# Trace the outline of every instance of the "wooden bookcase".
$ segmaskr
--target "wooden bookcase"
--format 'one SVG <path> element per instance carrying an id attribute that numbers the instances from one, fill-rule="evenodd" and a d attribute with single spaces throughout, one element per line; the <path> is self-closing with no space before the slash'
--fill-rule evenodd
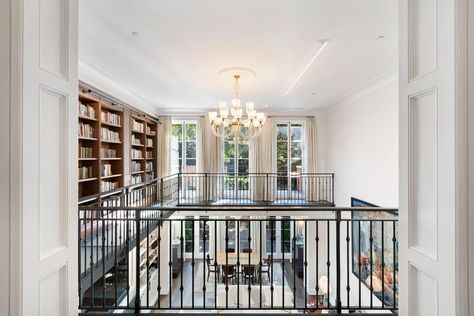
<path id="1" fill-rule="evenodd" d="M 140 184 L 145 182 L 146 141 L 146 117 L 132 111 L 130 119 L 130 145 L 131 149 L 130 154 L 130 184 Z"/>
<path id="2" fill-rule="evenodd" d="M 157 174 L 157 166 L 158 162 L 157 157 L 157 149 L 158 137 L 157 139 L 158 131 L 158 123 L 155 121 L 148 118 L 145 123 L 146 123 L 146 154 L 145 159 L 146 157 L 145 168 L 145 181 L 150 181 L 156 178 Z"/>
<path id="3" fill-rule="evenodd" d="M 125 105 L 117 105 L 112 102 L 113 98 L 103 93 L 99 93 L 93 88 L 81 82 L 79 86 L 79 107 L 78 111 L 79 135 L 78 139 L 79 185 L 79 199 L 82 199 L 81 203 L 98 200 L 92 197 L 86 201 L 84 197 L 106 192 L 131 184 L 137 184 L 137 188 L 141 187 L 144 183 L 153 179 L 157 176 L 157 141 L 158 121 L 145 114 Z"/>
<path id="4" fill-rule="evenodd" d="M 100 99 L 88 94 L 83 93 L 80 89 L 79 99 L 78 118 L 78 182 L 79 198 L 97 193 L 99 190 L 100 158 L 100 140 L 99 142 L 100 126 L 99 118 L 100 110 Z"/>
<path id="5" fill-rule="evenodd" d="M 100 192 L 107 192 L 124 186 L 124 162 L 123 157 L 124 151 L 124 147 L 123 143 L 124 139 L 124 131 L 123 127 L 124 117 L 124 112 L 123 108 L 112 104 L 109 100 L 102 99 L 100 104 L 101 108 L 100 124 L 101 128 L 100 147 L 101 150 L 100 155 Z"/>

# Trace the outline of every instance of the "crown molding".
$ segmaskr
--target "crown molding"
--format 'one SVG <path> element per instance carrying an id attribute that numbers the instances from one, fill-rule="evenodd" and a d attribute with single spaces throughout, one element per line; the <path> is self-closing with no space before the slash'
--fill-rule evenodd
<path id="1" fill-rule="evenodd" d="M 138 109 L 150 115 L 158 116 L 161 109 L 144 98 L 135 92 L 125 84 L 115 79 L 105 71 L 99 67 L 79 57 L 78 74 L 79 80 L 84 82 L 106 93 L 134 106 Z"/>
<path id="2" fill-rule="evenodd" d="M 390 84 L 394 84 L 398 85 L 398 67 L 394 67 L 379 75 L 344 95 L 336 101 L 329 104 L 318 109 L 320 111 L 327 111 L 329 112 L 345 105 L 349 103 L 354 102 L 371 94 Z"/>

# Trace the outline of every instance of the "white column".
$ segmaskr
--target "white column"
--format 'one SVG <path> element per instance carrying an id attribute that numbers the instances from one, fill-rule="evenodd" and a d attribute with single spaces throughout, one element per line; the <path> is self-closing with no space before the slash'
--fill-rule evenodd
<path id="1" fill-rule="evenodd" d="M 465 44 L 467 32 L 466 23 L 466 0 L 400 0 L 400 15 L 400 300 L 400 314 L 417 316 L 434 315 L 466 315 L 467 298 L 466 273 L 465 269 L 467 248 L 466 243 L 466 182 L 466 91 L 465 87 L 466 65 Z"/>
<path id="2" fill-rule="evenodd" d="M 12 256 L 10 270 L 10 315 L 42 315 L 54 316 L 77 315 L 78 297 L 77 270 L 77 72 L 78 11 L 76 0 L 25 0 L 10 2 L 10 9 L 7 1 L 2 1 L 2 6 L 7 3 L 6 11 L 0 10 L 11 17 L 11 66 L 10 89 L 11 93 L 10 118 L 12 122 L 10 132 L 10 156 L 10 208 L 11 232 L 10 247 Z"/>

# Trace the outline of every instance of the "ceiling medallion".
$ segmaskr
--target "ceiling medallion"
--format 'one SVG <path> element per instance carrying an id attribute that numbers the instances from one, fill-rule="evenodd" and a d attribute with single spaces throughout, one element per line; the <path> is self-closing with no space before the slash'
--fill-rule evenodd
<path id="1" fill-rule="evenodd" d="M 234 96 L 231 102 L 230 112 L 231 116 L 229 116 L 229 109 L 226 101 L 219 101 L 219 112 L 209 112 L 209 119 L 212 132 L 215 136 L 223 138 L 240 139 L 244 139 L 256 138 L 261 134 L 263 126 L 266 120 L 265 114 L 262 112 L 257 112 L 254 108 L 254 102 L 245 102 L 246 117 L 243 116 L 243 110 L 241 106 L 239 81 L 240 75 L 235 73 L 234 77 L 235 81 Z"/>

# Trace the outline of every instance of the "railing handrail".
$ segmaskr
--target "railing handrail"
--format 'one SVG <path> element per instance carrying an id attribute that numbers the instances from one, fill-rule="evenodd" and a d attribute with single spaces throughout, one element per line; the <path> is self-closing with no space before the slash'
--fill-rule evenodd
<path id="1" fill-rule="evenodd" d="M 200 172 L 193 173 L 185 172 L 180 172 L 161 177 L 158 177 L 151 180 L 133 184 L 123 186 L 119 188 L 82 197 L 78 200 L 78 204 L 82 204 L 87 202 L 96 200 L 102 197 L 106 197 L 114 195 L 121 192 L 127 192 L 127 190 L 134 189 L 138 187 L 148 186 L 171 179 L 175 178 L 179 180 L 180 178 L 185 177 L 191 176 L 200 177 L 232 176 L 266 176 L 287 177 L 296 178 L 301 177 L 301 178 L 313 176 L 326 177 L 330 177 L 334 182 L 334 173 L 329 173 L 327 172 L 323 173 L 319 172 L 313 173 L 280 173 L 276 172 L 262 173 L 255 173 L 249 172 L 245 173 L 235 172 L 231 173 L 217 172 L 208 172 L 204 173 Z"/>
<path id="2" fill-rule="evenodd" d="M 216 211 L 214 210 L 225 211 L 289 211 L 287 212 L 302 211 L 329 212 L 387 212 L 398 213 L 398 208 L 372 207 L 332 207 L 308 205 L 258 205 L 248 206 L 244 205 L 240 206 L 230 205 L 206 205 L 204 210 Z M 129 210 L 134 211 L 202 211 L 204 206 L 156 206 L 152 207 L 148 206 L 133 207 L 119 206 L 79 206 L 79 210 L 84 210 L 125 211 Z"/>

